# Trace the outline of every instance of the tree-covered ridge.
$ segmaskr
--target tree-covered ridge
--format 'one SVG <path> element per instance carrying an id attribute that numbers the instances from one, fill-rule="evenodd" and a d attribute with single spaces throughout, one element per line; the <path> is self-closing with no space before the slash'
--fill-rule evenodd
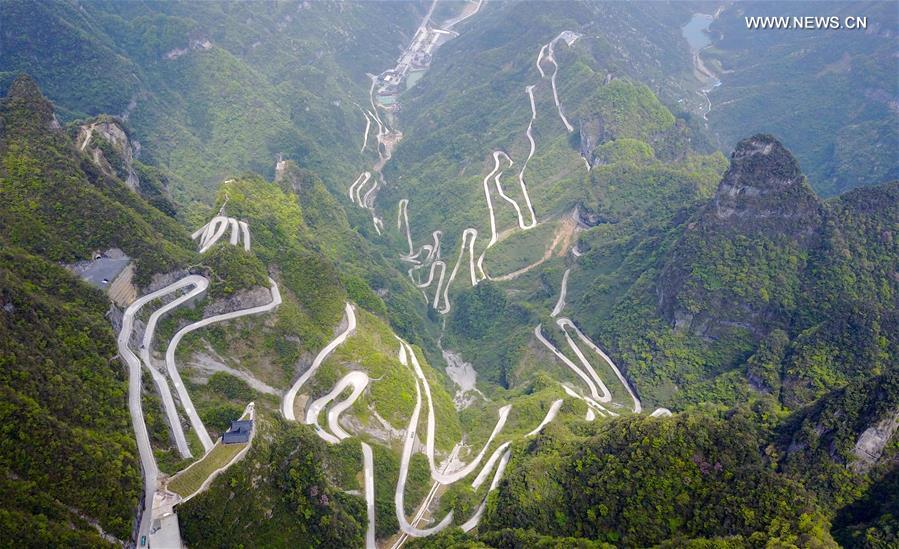
<path id="1" fill-rule="evenodd" d="M 0 89 L 5 89 L 19 72 L 32 74 L 68 121 L 105 113 L 122 117 L 143 146 L 141 160 L 171 174 L 172 192 L 178 202 L 209 201 L 221 179 L 246 170 L 272 177 L 274 160 L 280 152 L 318 170 L 333 190 L 365 156 L 358 153 L 365 120 L 359 105 L 367 105 L 369 81 L 365 73 L 393 62 L 396 45 L 409 40 L 427 7 L 418 3 L 346 3 L 338 2 L 272 3 L 263 7 L 240 4 L 176 2 L 96 2 L 82 5 L 66 0 L 47 2 L 12 0 L 0 6 L 2 19 L 16 22 L 2 38 L 5 55 L 0 60 Z"/>
<path id="2" fill-rule="evenodd" d="M 363 544 L 365 529 L 365 504 L 363 498 L 343 492 L 351 487 L 344 484 L 347 474 L 340 472 L 348 466 L 358 468 L 358 458 L 344 465 L 338 456 L 342 449 L 331 449 L 306 426 L 292 426 L 273 419 L 257 421 L 257 427 L 262 431 L 245 459 L 213 482 L 212 488 L 179 507 L 183 539 L 193 547 L 254 546 L 303 547 L 357 547 Z"/>
<path id="3" fill-rule="evenodd" d="M 508 528 L 532 529 L 544 535 L 577 537 L 629 546 L 651 546 L 662 542 L 695 538 L 733 537 L 752 545 L 776 539 L 801 546 L 836 547 L 829 535 L 827 521 L 800 484 L 768 468 L 756 446 L 765 435 L 749 412 L 739 411 L 724 416 L 696 411 L 665 420 L 643 417 L 633 417 L 597 425 L 583 438 L 562 441 L 546 435 L 513 457 L 514 466 L 505 478 L 498 496 L 490 501 L 484 531 Z"/>
<path id="4" fill-rule="evenodd" d="M 826 202 L 817 198 L 805 182 L 792 155 L 770 136 L 758 136 L 742 142 L 714 197 L 688 214 L 675 215 L 661 234 L 648 229 L 635 235 L 640 244 L 625 256 L 639 266 L 633 282 L 620 297 L 613 297 L 609 311 L 593 319 L 602 340 L 611 344 L 646 397 L 686 405 L 712 399 L 731 403 L 755 395 L 771 395 L 784 405 L 795 408 L 853 380 L 883 373 L 895 364 L 897 294 L 899 281 L 893 276 L 899 251 L 893 235 L 899 222 L 895 206 L 899 182 L 866 188 Z M 587 254 L 587 262 L 610 252 L 608 248 Z"/>
<path id="5" fill-rule="evenodd" d="M 80 153 L 62 130 L 56 129 L 52 105 L 45 99 L 29 77 L 21 76 L 12 86 L 0 109 L 0 154 L 2 161 L 0 168 L 0 230 L 10 244 L 19 246 L 53 261 L 71 262 L 89 258 L 93 251 L 117 247 L 136 260 L 138 281 L 146 282 L 153 273 L 171 270 L 190 261 L 192 246 L 185 231 L 172 219 L 153 207 L 118 180 L 109 178 Z"/>
<path id="6" fill-rule="evenodd" d="M 64 269 L 0 240 L 0 421 L 3 426 L 0 447 L 0 471 L 4 496 L 0 501 L 0 528 L 5 532 L 4 543 L 33 547 L 62 543 L 88 546 L 102 544 L 96 530 L 85 521 L 97 521 L 105 531 L 120 539 L 129 539 L 134 511 L 140 491 L 140 472 L 126 404 L 126 389 L 122 369 L 117 360 L 113 332 L 105 316 L 109 306 L 99 292 L 80 282 Z"/>
<path id="7" fill-rule="evenodd" d="M 857 445 L 863 433 L 883 423 L 888 424 L 899 412 L 899 368 L 893 366 L 883 374 L 860 382 L 854 382 L 831 393 L 787 417 L 776 429 L 771 444 L 765 451 L 777 464 L 778 470 L 801 481 L 818 495 L 819 500 L 834 509 L 839 509 L 857 500 L 869 484 L 859 473 L 870 473 L 871 480 L 877 480 L 899 464 L 899 441 L 894 437 L 862 450 Z"/>

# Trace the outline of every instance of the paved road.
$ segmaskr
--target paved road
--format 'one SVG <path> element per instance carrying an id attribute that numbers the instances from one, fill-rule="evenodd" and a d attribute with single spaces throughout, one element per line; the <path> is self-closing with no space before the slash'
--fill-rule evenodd
<path id="1" fill-rule="evenodd" d="M 192 457 L 166 377 L 152 365 L 150 354 L 158 320 L 173 309 L 205 292 L 209 284 L 208 279 L 198 275 L 190 275 L 166 288 L 171 288 L 183 281 L 193 286 L 192 290 L 182 295 L 153 312 L 149 318 L 144 333 L 140 353 L 141 360 L 152 375 L 162 400 L 168 421 L 178 450 L 182 458 Z M 182 286 L 178 286 L 169 292 L 165 292 L 165 295 L 174 291 Z"/>
<path id="2" fill-rule="evenodd" d="M 431 535 L 439 532 L 448 526 L 453 521 L 453 512 L 448 513 L 436 526 L 425 529 L 417 528 L 410 524 L 405 515 L 404 495 L 409 463 L 415 441 L 421 408 L 421 390 L 419 381 L 416 377 L 416 403 L 407 428 L 402 450 L 399 474 L 395 492 L 395 509 L 398 522 L 403 533 L 413 537 L 422 537 Z M 401 342 L 403 350 L 400 354 L 400 360 L 403 364 L 407 364 L 406 359 L 407 353 L 414 358 L 414 354 L 407 344 Z"/>
<path id="3" fill-rule="evenodd" d="M 563 399 L 558 399 L 552 403 L 546 415 L 540 424 L 533 430 L 526 435 L 526 437 L 534 436 L 540 433 L 546 425 L 553 421 L 556 416 L 564 401 Z"/>
<path id="4" fill-rule="evenodd" d="M 486 247 L 478 258 L 477 263 L 477 267 L 480 274 L 480 279 L 485 279 L 489 278 L 483 268 L 483 263 L 486 252 L 496 243 L 498 238 L 496 225 L 495 214 L 491 194 L 489 188 L 489 181 L 493 177 L 495 185 L 501 196 L 512 203 L 520 220 L 521 212 L 518 203 L 506 196 L 499 181 L 504 170 L 500 169 L 500 157 L 504 157 L 508 162 L 510 168 L 513 164 L 511 158 L 502 151 L 493 151 L 494 166 L 490 173 L 483 179 L 483 187 L 490 218 L 491 236 Z"/>
<path id="5" fill-rule="evenodd" d="M 118 353 L 125 361 L 129 369 L 129 408 L 144 476 L 144 507 L 138 528 L 137 539 L 145 538 L 149 540 L 153 499 L 156 489 L 158 469 L 152 449 L 142 410 L 141 395 L 141 362 L 129 347 L 135 315 L 143 306 L 153 300 L 185 287 L 197 284 L 196 280 L 188 276 L 169 286 L 140 298 L 131 304 L 126 310 L 122 319 L 122 326 L 117 339 Z"/>
<path id="6" fill-rule="evenodd" d="M 483 458 L 487 450 L 504 426 L 512 407 L 508 405 L 501 407 L 498 412 L 499 418 L 489 438 L 477 456 L 469 463 L 460 469 L 448 474 L 442 473 L 436 465 L 435 454 L 435 444 L 436 418 L 429 383 L 414 352 L 404 341 L 403 344 L 406 348 L 406 355 L 410 358 L 413 369 L 424 390 L 428 406 L 426 441 L 426 450 L 432 477 L 435 481 L 445 485 L 454 483 L 474 471 Z"/>
<path id="7" fill-rule="evenodd" d="M 463 232 L 459 255 L 450 276 L 443 289 L 443 295 L 444 305 L 443 309 L 439 311 L 442 315 L 448 313 L 451 309 L 448 293 L 450 287 L 455 279 L 463 256 L 465 251 L 466 243 L 468 247 L 470 275 L 472 286 L 477 285 L 478 281 L 475 270 L 473 246 L 477 238 L 478 233 L 477 229 L 471 228 L 467 228 Z M 438 286 L 438 293 L 441 288 Z"/>
<path id="8" fill-rule="evenodd" d="M 361 173 L 350 187 L 349 186 L 348 193 L 349 197 L 352 203 L 358 203 L 361 208 L 362 204 L 362 198 L 359 194 L 359 190 L 366 185 L 371 176 L 370 172 L 365 171 Z"/>
<path id="9" fill-rule="evenodd" d="M 352 436 L 339 425 L 339 416 L 355 402 L 370 382 L 366 372 L 352 371 L 339 380 L 329 393 L 311 403 L 305 417 L 305 423 L 314 426 L 319 437 L 329 443 L 334 444 Z M 347 303 L 345 309 L 348 327 L 318 353 L 310 367 L 294 384 L 286 395 L 282 404 L 282 413 L 288 420 L 295 421 L 294 402 L 299 390 L 317 370 L 331 352 L 355 332 L 356 320 L 352 305 Z M 366 549 L 376 549 L 375 532 L 375 517 L 374 470 L 372 450 L 368 444 L 362 442 L 364 484 L 367 509 L 368 527 L 366 535 Z M 318 418 L 322 410 L 348 387 L 353 387 L 351 394 L 331 407 L 328 413 L 328 424 L 330 433 L 319 425 Z"/>
<path id="10" fill-rule="evenodd" d="M 368 137 L 371 125 L 371 119 L 368 114 L 360 108 L 362 111 L 366 121 L 366 126 L 364 132 L 364 138 L 362 146 L 360 150 L 360 153 L 364 151 L 367 145 Z"/>
<path id="11" fill-rule="evenodd" d="M 356 320 L 353 307 L 350 303 L 346 303 L 345 308 L 345 313 L 347 320 L 347 328 L 342 332 L 318 353 L 309 369 L 298 379 L 286 394 L 282 404 L 282 413 L 287 420 L 296 421 L 294 410 L 294 401 L 299 390 L 317 370 L 325 359 L 334 349 L 345 341 L 348 336 L 355 332 L 356 324 Z"/>
<path id="12" fill-rule="evenodd" d="M 488 490 L 488 494 L 496 489 L 504 473 L 506 467 L 511 456 L 511 450 L 506 450 L 503 454 Z M 483 515 L 486 509 L 486 502 L 487 498 L 486 495 L 474 515 L 459 527 L 465 532 L 469 532 L 477 526 Z"/>
<path id="13" fill-rule="evenodd" d="M 377 546 L 375 536 L 375 506 L 374 475 L 373 454 L 370 446 L 363 442 L 361 444 L 363 455 L 365 494 L 367 509 L 368 527 L 366 535 L 366 549 L 376 549 Z"/>
<path id="14" fill-rule="evenodd" d="M 567 290 L 567 285 L 570 272 L 571 268 L 567 268 L 564 272 L 561 284 L 560 296 L 553 310 L 552 309 L 551 317 L 556 317 L 563 309 L 566 303 L 565 301 Z"/>
<path id="15" fill-rule="evenodd" d="M 275 281 L 269 277 L 272 298 L 271 302 L 265 305 L 250 308 L 209 317 L 184 327 L 175 334 L 167 347 L 165 361 L 168 374 L 173 382 L 182 404 L 190 420 L 192 426 L 199 437 L 205 451 L 209 452 L 214 445 L 202 421 L 199 417 L 193 405 L 189 394 L 185 387 L 178 371 L 175 356 L 178 345 L 184 336 L 198 329 L 217 323 L 237 318 L 271 311 L 278 307 L 282 301 L 279 289 Z"/>
<path id="16" fill-rule="evenodd" d="M 530 147 L 528 156 L 523 164 L 518 176 L 520 187 L 530 214 L 531 220 L 529 224 L 525 225 L 519 212 L 519 225 L 522 230 L 526 230 L 536 226 L 537 222 L 524 179 L 524 173 L 529 162 L 535 153 L 536 147 L 532 132 L 533 123 L 536 118 L 536 111 L 533 93 L 534 85 L 526 86 L 526 92 L 529 95 L 532 112 L 532 116 L 529 122 L 526 132 L 526 137 L 528 138 Z"/>
<path id="17" fill-rule="evenodd" d="M 590 375 L 572 362 L 568 357 L 563 354 L 548 340 L 542 335 L 542 325 L 539 325 L 535 328 L 534 333 L 538 340 L 545 346 L 570 369 L 584 381 L 588 388 L 593 399 L 602 402 L 607 402 L 611 400 L 611 395 L 603 384 L 604 393 L 601 395 L 594 380 Z M 568 337 L 569 343 L 574 349 L 578 349 Z M 580 353 L 579 348 L 575 353 Z M 596 378 L 595 372 L 592 372 Z M 592 367 L 588 368 L 592 371 Z"/>
<path id="18" fill-rule="evenodd" d="M 230 233 L 229 240 L 231 245 L 237 245 L 242 235 L 244 242 L 244 250 L 250 251 L 250 236 L 247 223 L 231 217 L 217 215 L 208 223 L 193 233 L 190 237 L 194 240 L 199 239 L 200 250 L 199 253 L 203 254 L 209 250 L 227 231 L 230 227 Z"/>
<path id="19" fill-rule="evenodd" d="M 363 371 L 352 371 L 347 374 L 336 383 L 330 392 L 314 401 L 308 406 L 305 418 L 305 424 L 313 426 L 321 438 L 330 443 L 335 444 L 350 436 L 339 424 L 339 415 L 355 402 L 367 386 L 369 382 L 369 376 Z M 318 418 L 321 412 L 329 403 L 337 398 L 347 387 L 352 387 L 352 392 L 348 396 L 331 407 L 328 413 L 328 423 L 331 433 L 328 432 L 319 425 Z"/>
<path id="20" fill-rule="evenodd" d="M 572 132 L 575 130 L 563 113 L 558 94 L 556 84 L 556 78 L 558 71 L 558 65 L 554 57 L 554 48 L 556 43 L 560 40 L 564 40 L 569 47 L 581 36 L 571 31 L 562 31 L 559 35 L 550 42 L 542 47 L 538 55 L 537 62 L 537 66 L 542 78 L 545 78 L 545 74 L 541 66 L 541 62 L 545 53 L 547 60 L 553 64 L 553 72 L 551 75 L 551 84 L 553 93 L 554 101 L 557 107 L 558 113 L 568 132 Z"/>
<path id="21" fill-rule="evenodd" d="M 633 412 L 638 413 L 642 412 L 642 405 L 628 382 L 612 359 L 600 348 L 584 335 L 575 324 L 566 318 L 561 318 L 556 321 L 559 326 L 565 333 L 567 338 L 569 337 L 566 330 L 569 327 L 573 329 L 581 340 L 584 343 L 603 359 L 611 368 L 619 381 L 628 393 L 632 400 L 633 404 Z"/>

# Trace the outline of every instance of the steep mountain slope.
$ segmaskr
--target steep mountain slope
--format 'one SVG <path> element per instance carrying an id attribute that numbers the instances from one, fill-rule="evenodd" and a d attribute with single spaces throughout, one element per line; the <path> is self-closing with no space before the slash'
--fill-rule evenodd
<path id="1" fill-rule="evenodd" d="M 105 113 L 123 117 L 142 146 L 142 159 L 173 174 L 173 193 L 179 202 L 211 199 L 217 183 L 236 171 L 249 170 L 270 177 L 279 152 L 319 171 L 331 187 L 350 176 L 347 167 L 363 158 L 358 152 L 365 118 L 358 105 L 367 103 L 369 82 L 364 71 L 388 64 L 419 23 L 421 6 L 414 3 L 274 3 L 263 6 L 208 3 L 97 2 L 86 4 L 61 0 L 50 3 L 15 0 L 1 6 L 3 19 L 17 22 L 2 34 L 4 56 L 0 62 L 0 89 L 20 72 L 31 73 L 68 120 Z"/>
<path id="2" fill-rule="evenodd" d="M 182 539 L 191 546 L 491 546 L 834 547 L 834 538 L 873 545 L 896 530 L 889 498 L 897 463 L 899 182 L 871 186 L 825 201 L 818 198 L 790 152 L 770 134 L 742 140 L 729 160 L 711 147 L 698 118 L 677 110 L 679 96 L 692 91 L 690 60 L 674 25 L 694 6 L 526 2 L 330 3 L 16 2 L 1 5 L 21 26 L 4 31 L 0 81 L 11 93 L 0 109 L 0 391 L 4 391 L 0 523 L 18 544 L 102 544 L 92 522 L 121 541 Z M 137 260 L 138 278 L 124 315 L 58 266 L 115 245 Z M 214 443 L 244 413 L 255 422 L 246 447 Z M 61 107 L 65 131 L 29 77 L 11 78 L 22 69 L 32 69 Z M 389 69 L 400 46 L 440 43 L 438 50 L 404 50 L 398 70 Z M 209 482 L 222 454 L 237 459 Z"/>
<path id="3" fill-rule="evenodd" d="M 56 121 L 52 105 L 43 97 L 31 78 L 21 77 L 15 81 L 0 108 L 2 131 L 0 135 L 0 154 L 3 160 L 0 173 L 3 183 L 0 205 L 0 230 L 9 244 L 22 247 L 53 261 L 71 262 L 90 258 L 93 251 L 117 247 L 137 260 L 137 281 L 147 282 L 151 273 L 169 270 L 188 260 L 190 244 L 186 232 L 175 221 L 149 205 L 120 181 L 105 174 L 82 156 Z"/>
<path id="4" fill-rule="evenodd" d="M 2 312 L 0 318 L 0 390 L 4 393 L 2 417 L 4 432 L 0 464 L 4 495 L 1 515 L 7 541 L 27 547 L 56 544 L 97 545 L 129 538 L 141 483 L 132 429 L 126 410 L 126 389 L 108 316 L 110 307 L 104 296 L 61 267 L 60 263 L 90 258 L 93 251 L 119 246 L 137 262 L 137 283 L 146 283 L 152 275 L 193 257 L 186 231 L 115 177 L 102 173 L 56 124 L 52 108 L 30 78 L 18 78 L 0 107 L 0 246 L 3 250 L 0 266 Z"/>
<path id="5" fill-rule="evenodd" d="M 820 202 L 800 174 L 794 158 L 771 136 L 758 136 L 741 142 L 714 198 L 690 217 L 679 219 L 658 258 L 619 301 L 606 320 L 598 319 L 599 337 L 614 347 L 645 395 L 685 403 L 714 398 L 730 403 L 747 396 L 750 386 L 755 393 L 774 394 L 785 406 L 799 406 L 859 376 L 876 375 L 895 364 L 896 282 L 894 275 L 897 249 L 892 235 L 896 222 L 896 183 L 862 189 L 829 202 Z M 854 262 L 852 249 L 865 257 L 861 263 Z M 847 261 L 864 267 L 850 269 Z"/>
<path id="6" fill-rule="evenodd" d="M 125 402 L 126 385 L 115 355 L 114 334 L 105 317 L 109 304 L 97 290 L 87 287 L 59 266 L 4 243 L 0 260 L 0 305 L 0 421 L 4 424 L 0 449 L 0 475 L 3 497 L 0 501 L 0 527 L 4 532 L 5 543 L 35 547 L 61 543 L 73 545 L 104 545 L 95 528 L 96 523 L 115 539 L 129 539 L 134 509 L 140 490 L 140 471 Z"/>

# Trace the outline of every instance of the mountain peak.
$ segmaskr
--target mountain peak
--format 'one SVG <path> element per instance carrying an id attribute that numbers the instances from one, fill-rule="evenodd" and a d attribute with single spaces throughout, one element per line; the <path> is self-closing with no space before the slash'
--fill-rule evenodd
<path id="1" fill-rule="evenodd" d="M 22 74 L 16 78 L 9 88 L 4 103 L 7 108 L 20 109 L 26 110 L 28 114 L 32 113 L 36 120 L 49 127 L 58 128 L 58 123 L 55 119 L 53 105 L 42 94 L 35 80 L 27 74 Z"/>
<path id="2" fill-rule="evenodd" d="M 715 195 L 713 209 L 715 220 L 724 224 L 738 225 L 745 230 L 754 226 L 776 224 L 785 229 L 784 221 L 788 225 L 797 224 L 796 228 L 803 232 L 811 226 L 817 226 L 820 213 L 820 201 L 806 182 L 800 170 L 798 162 L 788 150 L 772 135 L 760 134 L 740 141 L 731 156 L 731 166 L 725 174 Z"/>

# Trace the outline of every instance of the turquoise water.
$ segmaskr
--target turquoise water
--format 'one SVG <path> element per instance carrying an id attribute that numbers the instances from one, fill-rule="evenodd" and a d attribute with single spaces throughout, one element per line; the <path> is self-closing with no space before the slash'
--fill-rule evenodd
<path id="1" fill-rule="evenodd" d="M 424 75 L 425 70 L 418 70 L 414 71 L 411 71 L 407 74 L 406 79 L 406 90 L 411 89 Z"/>
<path id="2" fill-rule="evenodd" d="M 705 14 L 695 13 L 687 24 L 682 27 L 682 34 L 689 44 L 693 51 L 697 51 L 709 45 L 711 42 L 709 35 L 705 32 L 709 27 L 713 20 L 713 16 Z"/>

